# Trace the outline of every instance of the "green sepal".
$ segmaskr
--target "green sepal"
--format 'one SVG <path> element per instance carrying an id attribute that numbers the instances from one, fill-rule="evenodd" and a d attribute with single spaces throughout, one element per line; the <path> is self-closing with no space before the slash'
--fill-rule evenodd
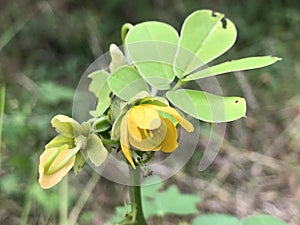
<path id="1" fill-rule="evenodd" d="M 70 149 L 75 147 L 74 140 L 74 138 L 67 137 L 63 135 L 59 135 L 55 137 L 45 146 L 45 149 L 55 148 L 59 148 L 64 145 L 68 145 L 69 150 Z"/>
<path id="2" fill-rule="evenodd" d="M 127 60 L 123 53 L 115 44 L 111 44 L 109 50 L 111 58 L 111 62 L 109 66 L 111 74 L 113 72 L 120 67 L 126 65 L 127 63 L 128 65 Z"/>
<path id="3" fill-rule="evenodd" d="M 128 101 L 128 105 L 135 105 L 141 101 L 142 99 L 147 98 L 152 96 L 148 93 L 150 92 L 144 91 L 142 91 L 138 93 L 134 96 Z"/>
<path id="4" fill-rule="evenodd" d="M 91 132 L 91 126 L 89 122 L 83 122 L 80 126 L 80 133 L 76 136 L 82 135 L 87 137 Z"/>
<path id="5" fill-rule="evenodd" d="M 76 133 L 79 133 L 80 127 L 79 123 L 73 119 L 67 116 L 59 114 L 52 118 L 51 123 L 52 125 L 58 133 L 70 138 L 74 137 L 75 132 Z"/>
<path id="6" fill-rule="evenodd" d="M 123 118 L 127 112 L 126 110 L 122 110 L 122 111 L 116 119 L 113 124 L 111 132 L 111 139 L 114 140 L 119 140 L 120 138 L 120 132 L 121 122 Z"/>
<path id="7" fill-rule="evenodd" d="M 91 161 L 95 166 L 100 166 L 106 159 L 108 154 L 107 150 L 104 146 L 100 138 L 95 134 L 91 134 L 88 138 L 87 143 L 87 145 L 86 149 L 87 155 Z"/>
<path id="8" fill-rule="evenodd" d="M 156 97 L 148 96 L 150 97 L 146 97 L 140 100 L 139 103 L 140 104 L 150 104 L 160 106 L 169 106 L 169 104 L 167 100 L 165 98 L 161 97 Z"/>
<path id="9" fill-rule="evenodd" d="M 176 126 L 178 124 L 177 120 L 170 114 L 162 111 L 157 110 L 159 111 L 157 111 L 160 116 L 169 120 Z"/>
<path id="10" fill-rule="evenodd" d="M 81 171 L 84 166 L 86 161 L 85 160 L 81 152 L 79 151 L 76 155 L 75 162 L 73 168 L 75 175 L 76 175 Z"/>
<path id="11" fill-rule="evenodd" d="M 96 119 L 94 123 L 93 124 L 93 128 L 95 132 L 99 132 L 99 133 L 109 130 L 111 128 L 111 124 L 107 117 L 108 116 L 103 116 L 101 117 Z"/>

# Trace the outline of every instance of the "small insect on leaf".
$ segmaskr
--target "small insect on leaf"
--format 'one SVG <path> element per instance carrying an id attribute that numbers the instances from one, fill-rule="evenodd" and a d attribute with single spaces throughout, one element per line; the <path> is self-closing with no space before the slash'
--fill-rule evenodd
<path id="1" fill-rule="evenodd" d="M 221 20 L 222 26 L 225 30 L 227 27 L 227 21 L 225 17 L 224 16 Z"/>

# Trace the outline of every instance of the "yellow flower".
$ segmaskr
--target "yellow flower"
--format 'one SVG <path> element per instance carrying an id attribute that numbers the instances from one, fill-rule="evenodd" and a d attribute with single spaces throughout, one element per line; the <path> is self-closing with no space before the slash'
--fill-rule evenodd
<path id="1" fill-rule="evenodd" d="M 135 165 L 133 161 L 130 146 L 142 151 L 156 151 L 161 150 L 168 153 L 173 152 L 178 146 L 178 135 L 176 127 L 176 123 L 179 123 L 183 128 L 189 132 L 193 132 L 194 128 L 192 124 L 184 118 L 173 108 L 169 106 L 164 106 L 152 104 L 139 104 L 141 105 L 136 105 L 129 109 L 122 119 L 120 126 L 120 140 L 122 152 L 133 167 L 135 168 Z"/>
<path id="2" fill-rule="evenodd" d="M 78 173 L 82 168 L 86 160 L 82 157 L 82 152 L 85 152 L 88 157 L 95 166 L 100 166 L 106 159 L 108 153 L 100 138 L 95 134 L 91 130 L 90 124 L 85 122 L 81 124 L 69 117 L 62 115 L 56 115 L 51 121 L 52 126 L 55 128 L 59 135 L 54 138 L 45 146 L 45 151 L 40 155 L 39 172 L 39 182 L 41 187 L 46 189 L 52 187 L 62 180 L 63 177 L 75 166 L 75 173 Z"/>
<path id="3" fill-rule="evenodd" d="M 74 149 L 68 149 L 67 145 L 62 146 L 64 147 L 58 148 L 50 148 L 45 150 L 40 157 L 39 172 L 40 175 L 39 180 L 40 186 L 45 189 L 49 188 L 55 185 L 62 180 L 62 179 L 71 169 L 74 165 L 77 151 L 74 151 Z"/>

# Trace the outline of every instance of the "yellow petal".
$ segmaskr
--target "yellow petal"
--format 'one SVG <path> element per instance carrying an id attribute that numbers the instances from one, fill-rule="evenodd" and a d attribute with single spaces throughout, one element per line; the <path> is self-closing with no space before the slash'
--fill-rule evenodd
<path id="1" fill-rule="evenodd" d="M 176 128 L 172 122 L 170 120 L 163 118 L 163 120 L 167 127 L 167 130 L 166 135 L 162 143 L 161 144 L 161 150 L 165 152 L 173 152 L 178 146 L 177 137 L 178 139 L 178 133 Z"/>
<path id="2" fill-rule="evenodd" d="M 137 140 L 133 138 L 130 135 L 130 143 L 131 145 L 139 150 L 144 151 L 156 151 L 160 149 L 160 143 L 162 142 L 156 143 L 150 138 L 140 139 L 142 140 Z"/>
<path id="3" fill-rule="evenodd" d="M 187 131 L 189 132 L 193 132 L 194 131 L 194 127 L 192 123 L 185 119 L 186 118 L 181 117 L 181 122 L 178 121 L 183 128 Z"/>
<path id="4" fill-rule="evenodd" d="M 142 140 L 142 135 L 139 129 L 136 125 L 133 119 L 134 118 L 129 116 L 128 119 L 128 129 L 130 136 L 139 141 Z"/>
<path id="5" fill-rule="evenodd" d="M 176 120 L 185 130 L 189 132 L 193 132 L 194 130 L 194 128 L 192 124 L 187 120 L 180 115 L 174 108 L 167 106 L 166 107 L 162 106 L 152 105 L 148 105 L 148 107 L 150 107 L 156 110 L 164 112 L 169 114 L 173 116 Z"/>
<path id="6" fill-rule="evenodd" d="M 55 185 L 62 180 L 62 179 L 70 170 L 74 165 L 75 161 L 75 156 L 70 159 L 66 164 L 66 165 L 57 171 L 51 174 L 47 175 L 45 174 L 44 167 L 45 163 L 46 163 L 53 152 L 57 150 L 57 148 L 49 148 L 44 151 L 40 157 L 39 172 L 39 182 L 41 187 L 45 189 L 53 187 Z M 50 167 L 57 165 L 58 163 L 64 159 L 73 152 L 73 149 L 66 149 L 61 151 L 53 162 Z"/>
<path id="7" fill-rule="evenodd" d="M 131 151 L 129 142 L 128 125 L 128 111 L 124 116 L 121 122 L 120 127 L 120 137 L 121 149 L 124 155 L 129 162 L 132 166 L 134 169 L 135 167 L 135 165 L 133 161 Z"/>
<path id="8" fill-rule="evenodd" d="M 141 135 L 142 133 L 142 139 L 138 140 L 132 137 L 131 134 L 129 135 L 130 139 L 130 144 L 136 148 L 142 151 L 155 151 L 160 150 L 160 146 L 166 135 L 167 129 L 166 123 L 162 121 L 160 127 L 156 129 L 152 130 L 147 130 L 143 129 Z"/>
<path id="9" fill-rule="evenodd" d="M 138 127 L 142 129 L 147 129 L 151 130 L 156 129 L 160 126 L 161 122 L 159 115 L 157 111 L 152 109 L 151 107 L 146 107 L 149 105 L 145 104 L 147 105 L 141 105 L 133 106 L 129 113 L 130 120 L 132 120 L 135 124 Z"/>
<path id="10" fill-rule="evenodd" d="M 124 146 L 121 142 L 121 147 L 122 151 L 126 158 L 135 170 L 135 168 L 136 168 L 132 158 L 131 149 L 125 145 Z"/>

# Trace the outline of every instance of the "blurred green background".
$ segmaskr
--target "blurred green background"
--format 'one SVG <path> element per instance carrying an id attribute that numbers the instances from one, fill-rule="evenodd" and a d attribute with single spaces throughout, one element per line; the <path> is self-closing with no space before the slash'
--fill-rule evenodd
<path id="1" fill-rule="evenodd" d="M 5 92 L 5 101 L 0 102 L 4 107 L 3 125 L 0 157 L 0 224 L 58 224 L 59 216 L 67 210 L 60 207 L 63 201 L 69 201 L 69 218 L 77 218 L 77 224 L 103 224 L 113 215 L 115 207 L 123 204 L 124 188 L 102 178 L 96 185 L 98 178 L 88 166 L 76 178 L 71 172 L 67 192 L 59 186 L 47 191 L 41 190 L 37 183 L 37 170 L 39 154 L 43 151 L 43 146 L 55 135 L 49 120 L 58 113 L 72 115 L 72 102 L 75 90 L 82 75 L 89 65 L 99 56 L 108 50 L 110 43 L 121 44 L 120 29 L 124 22 L 136 23 L 148 20 L 157 20 L 169 23 L 179 30 L 184 19 L 193 11 L 199 9 L 211 9 L 223 13 L 234 22 L 238 30 L 238 38 L 235 46 L 220 59 L 222 60 L 238 58 L 255 55 L 275 55 L 284 59 L 270 67 L 248 72 L 224 75 L 218 78 L 225 94 L 245 96 L 248 102 L 248 117 L 229 124 L 225 140 L 218 156 L 211 166 L 205 171 L 200 173 L 197 168 L 201 155 L 201 151 L 196 151 L 195 155 L 184 169 L 167 183 L 175 183 L 182 192 L 198 194 L 203 200 L 197 205 L 198 213 L 223 213 L 236 215 L 241 218 L 257 213 L 268 213 L 294 225 L 300 224 L 300 135 L 300 2 L 296 0 L 243 1 L 233 0 L 168 0 L 142 0 L 136 1 L 106 0 L 88 0 L 16 1 L 0 0 L 0 86 Z M 165 224 L 177 224 L 191 221 L 191 216 L 182 217 L 174 215 L 164 217 Z M 87 195 L 82 207 L 78 207 L 78 198 L 85 189 Z M 163 224 L 152 218 L 150 224 Z"/>

